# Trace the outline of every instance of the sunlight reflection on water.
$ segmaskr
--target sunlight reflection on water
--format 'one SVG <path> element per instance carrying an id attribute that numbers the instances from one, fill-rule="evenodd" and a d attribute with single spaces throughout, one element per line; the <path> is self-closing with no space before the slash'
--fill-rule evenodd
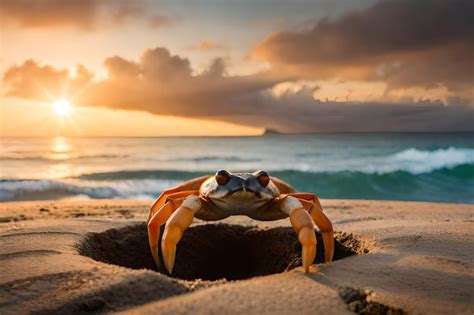
<path id="1" fill-rule="evenodd" d="M 74 150 L 72 143 L 67 138 L 61 137 L 52 138 L 52 142 L 50 152 L 48 155 L 48 159 L 61 161 L 70 159 Z M 57 163 L 50 165 L 50 166 L 47 172 L 50 178 L 60 178 L 69 177 L 73 175 L 72 168 L 69 163 Z"/>

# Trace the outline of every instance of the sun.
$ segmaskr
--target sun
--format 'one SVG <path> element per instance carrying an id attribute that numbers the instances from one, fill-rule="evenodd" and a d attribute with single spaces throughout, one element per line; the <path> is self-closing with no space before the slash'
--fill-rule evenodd
<path id="1" fill-rule="evenodd" d="M 59 116 L 63 117 L 67 116 L 71 113 L 72 109 L 72 105 L 70 101 L 63 99 L 62 100 L 58 100 L 53 103 L 52 106 L 54 112 Z"/>

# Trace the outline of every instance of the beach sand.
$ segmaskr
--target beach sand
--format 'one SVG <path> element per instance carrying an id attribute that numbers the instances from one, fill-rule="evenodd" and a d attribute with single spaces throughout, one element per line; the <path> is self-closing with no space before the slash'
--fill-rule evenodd
<path id="1" fill-rule="evenodd" d="M 322 200 L 323 208 L 335 225 L 337 245 L 336 260 L 329 264 L 315 264 L 309 274 L 303 273 L 299 263 L 299 247 L 288 220 L 260 222 L 243 217 L 234 217 L 215 223 L 194 222 L 179 245 L 174 277 L 153 271 L 154 267 L 148 249 L 145 220 L 151 202 L 122 200 L 98 200 L 94 201 L 51 201 L 0 203 L 0 314 L 101 312 L 116 311 L 130 313 L 197 314 L 276 314 L 350 314 L 356 312 L 403 314 L 474 314 L 474 205 L 433 203 L 351 200 Z M 323 242 L 319 242 L 318 263 L 321 258 Z"/>

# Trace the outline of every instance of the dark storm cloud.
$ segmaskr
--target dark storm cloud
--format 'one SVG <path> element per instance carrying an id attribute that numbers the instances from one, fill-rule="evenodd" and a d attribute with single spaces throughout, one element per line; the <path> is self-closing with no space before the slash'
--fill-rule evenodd
<path id="1" fill-rule="evenodd" d="M 248 95 L 238 101 L 253 104 L 255 109 L 253 113 L 245 115 L 225 117 L 227 121 L 242 122 L 256 126 L 262 126 L 286 132 L 411 132 L 458 131 L 474 131 L 474 107 L 454 99 L 452 104 L 446 105 L 439 101 L 425 101 L 401 103 L 381 102 L 340 102 L 330 101 L 322 102 L 313 98 L 314 89 L 307 88 L 295 93 L 291 93 L 276 97 L 263 93 Z"/>
<path id="2" fill-rule="evenodd" d="M 453 89 L 461 88 L 473 83 L 474 21 L 474 0 L 383 0 L 363 11 L 346 14 L 336 19 L 322 19 L 311 30 L 304 32 L 283 31 L 272 34 L 253 51 L 253 57 L 269 61 L 277 67 L 315 78 L 339 77 L 343 78 L 383 80 L 394 86 L 430 86 L 441 84 Z"/>
<path id="3" fill-rule="evenodd" d="M 40 100 L 51 100 L 51 96 L 69 95 L 74 103 L 79 105 L 102 106 L 117 109 L 139 110 L 156 114 L 221 120 L 260 127 L 273 128 L 287 132 L 373 131 L 451 131 L 474 130 L 474 107 L 462 104 L 462 100 L 453 100 L 451 104 L 445 105 L 440 102 L 410 102 L 405 104 L 383 103 L 323 102 L 314 99 L 313 95 L 317 88 L 304 88 L 296 92 L 286 92 L 277 96 L 270 90 L 278 83 L 288 80 L 264 73 L 245 76 L 227 76 L 224 60 L 217 58 L 211 65 L 208 70 L 199 75 L 193 75 L 189 60 L 172 54 L 165 47 L 146 50 L 138 61 L 128 60 L 118 56 L 107 58 L 104 63 L 109 77 L 97 82 L 84 67 L 78 66 L 74 77 L 70 76 L 69 71 L 58 69 L 29 60 L 23 64 L 11 67 L 5 74 L 3 80 L 9 96 Z"/>
<path id="4" fill-rule="evenodd" d="M 152 27 L 161 27 L 171 25 L 171 20 L 165 16 L 161 15 L 147 15 L 148 7 L 151 3 L 146 0 L 123 1 L 105 0 L 2 0 L 0 4 L 0 10 L 2 17 L 7 24 L 12 24 L 22 28 L 46 28 L 50 29 L 68 26 L 78 28 L 84 30 L 94 30 L 100 24 L 119 24 L 123 23 L 128 19 L 144 19 L 148 21 L 148 25 Z"/>

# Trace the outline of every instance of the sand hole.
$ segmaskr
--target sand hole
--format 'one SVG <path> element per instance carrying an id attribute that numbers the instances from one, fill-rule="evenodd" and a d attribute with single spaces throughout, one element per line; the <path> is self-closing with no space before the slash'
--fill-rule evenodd
<path id="1" fill-rule="evenodd" d="M 279 273 L 293 269 L 301 265 L 301 247 L 293 230 L 289 227 L 280 227 L 268 229 L 263 229 L 238 225 L 218 224 L 207 224 L 194 226 L 188 229 L 178 245 L 175 264 L 172 276 L 178 278 L 188 280 L 200 279 L 209 280 L 227 279 L 228 280 L 245 279 L 257 276 Z M 146 224 L 140 224 L 117 229 L 113 229 L 100 233 L 90 233 L 78 246 L 80 254 L 87 256 L 99 261 L 135 269 L 148 268 L 168 275 L 163 263 L 157 268 L 151 256 L 148 241 Z M 364 251 L 360 243 L 350 234 L 335 232 L 336 243 L 334 260 L 342 259 Z M 323 243 L 321 238 L 318 234 L 318 247 L 316 263 L 323 263 Z"/>

